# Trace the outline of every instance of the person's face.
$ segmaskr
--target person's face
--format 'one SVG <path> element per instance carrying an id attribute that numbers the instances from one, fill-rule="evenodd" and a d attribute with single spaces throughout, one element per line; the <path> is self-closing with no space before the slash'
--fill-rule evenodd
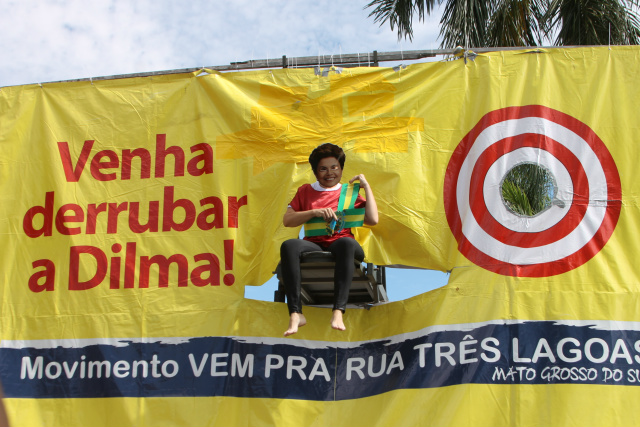
<path id="1" fill-rule="evenodd" d="M 317 169 L 316 173 L 316 177 L 321 186 L 328 188 L 332 187 L 339 183 L 341 179 L 342 175 L 342 169 L 339 162 L 337 158 L 333 157 L 328 157 L 320 160 Z"/>

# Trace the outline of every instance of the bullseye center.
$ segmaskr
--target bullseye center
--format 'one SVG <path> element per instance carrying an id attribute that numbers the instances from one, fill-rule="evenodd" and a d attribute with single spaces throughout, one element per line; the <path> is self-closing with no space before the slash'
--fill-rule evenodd
<path id="1" fill-rule="evenodd" d="M 509 170 L 501 182 L 501 189 L 502 201 L 508 210 L 517 215 L 527 217 L 533 217 L 546 210 L 552 206 L 557 193 L 557 186 L 553 174 L 546 168 L 536 163 L 527 162 L 518 164 Z"/>

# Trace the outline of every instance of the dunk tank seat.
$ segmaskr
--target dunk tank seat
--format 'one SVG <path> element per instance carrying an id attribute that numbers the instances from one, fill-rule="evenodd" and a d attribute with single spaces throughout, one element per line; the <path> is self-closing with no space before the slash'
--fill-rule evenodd
<path id="1" fill-rule="evenodd" d="M 330 252 L 314 251 L 301 254 L 301 298 L 304 305 L 333 305 L 335 257 Z M 388 302 L 386 290 L 386 280 L 384 267 L 368 263 L 364 264 L 357 260 L 353 260 L 355 264 L 354 274 L 348 300 L 348 305 L 365 306 L 379 303 Z M 279 263 L 275 272 L 278 279 L 278 288 L 275 292 L 274 302 L 285 302 L 285 289 L 282 279 L 281 266 Z"/>

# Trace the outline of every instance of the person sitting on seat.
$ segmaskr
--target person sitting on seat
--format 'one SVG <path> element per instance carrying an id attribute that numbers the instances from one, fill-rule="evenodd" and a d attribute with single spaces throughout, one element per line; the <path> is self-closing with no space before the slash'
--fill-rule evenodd
<path id="1" fill-rule="evenodd" d="M 316 183 L 300 186 L 284 214 L 283 223 L 286 227 L 297 227 L 312 221 L 305 226 L 305 239 L 291 239 L 284 242 L 281 247 L 281 263 L 283 283 L 285 287 L 289 312 L 289 326 L 283 336 L 289 336 L 296 333 L 298 329 L 306 324 L 306 319 L 302 313 L 300 259 L 301 253 L 315 251 L 330 251 L 336 258 L 334 281 L 334 303 L 331 321 L 331 328 L 342 331 L 346 329 L 343 319 L 355 266 L 354 259 L 364 260 L 364 251 L 355 239 L 349 227 L 344 227 L 348 222 L 345 218 L 345 213 L 358 212 L 364 211 L 364 224 L 375 225 L 378 221 L 377 207 L 371 187 L 362 173 L 349 179 L 349 185 L 358 182 L 355 186 L 344 186 L 340 183 L 346 157 L 344 151 L 339 146 L 327 142 L 314 149 L 309 158 L 309 162 L 317 179 Z M 366 199 L 359 195 L 354 199 L 351 193 L 351 212 L 345 208 L 344 195 L 347 191 L 357 192 L 358 185 L 364 190 Z M 306 229 L 316 228 L 312 233 Z"/>

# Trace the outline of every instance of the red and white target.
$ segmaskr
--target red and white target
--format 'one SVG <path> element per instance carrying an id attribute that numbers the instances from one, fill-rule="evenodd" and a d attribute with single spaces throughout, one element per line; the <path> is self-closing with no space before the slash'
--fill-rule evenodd
<path id="1" fill-rule="evenodd" d="M 469 260 L 486 269 L 503 275 L 537 277 L 556 275 L 573 269 L 585 263 L 603 248 L 613 232 L 620 214 L 621 200 L 620 178 L 613 158 L 600 138 L 586 125 L 573 117 L 547 107 L 535 105 L 522 107 L 510 107 L 490 112 L 464 137 L 454 152 L 447 167 L 444 189 L 445 210 L 450 227 L 458 242 L 459 249 Z M 552 205 L 533 217 L 518 215 L 507 208 L 502 198 L 502 182 L 511 168 L 524 163 L 532 163 L 548 170 L 554 178 L 556 190 Z"/>

